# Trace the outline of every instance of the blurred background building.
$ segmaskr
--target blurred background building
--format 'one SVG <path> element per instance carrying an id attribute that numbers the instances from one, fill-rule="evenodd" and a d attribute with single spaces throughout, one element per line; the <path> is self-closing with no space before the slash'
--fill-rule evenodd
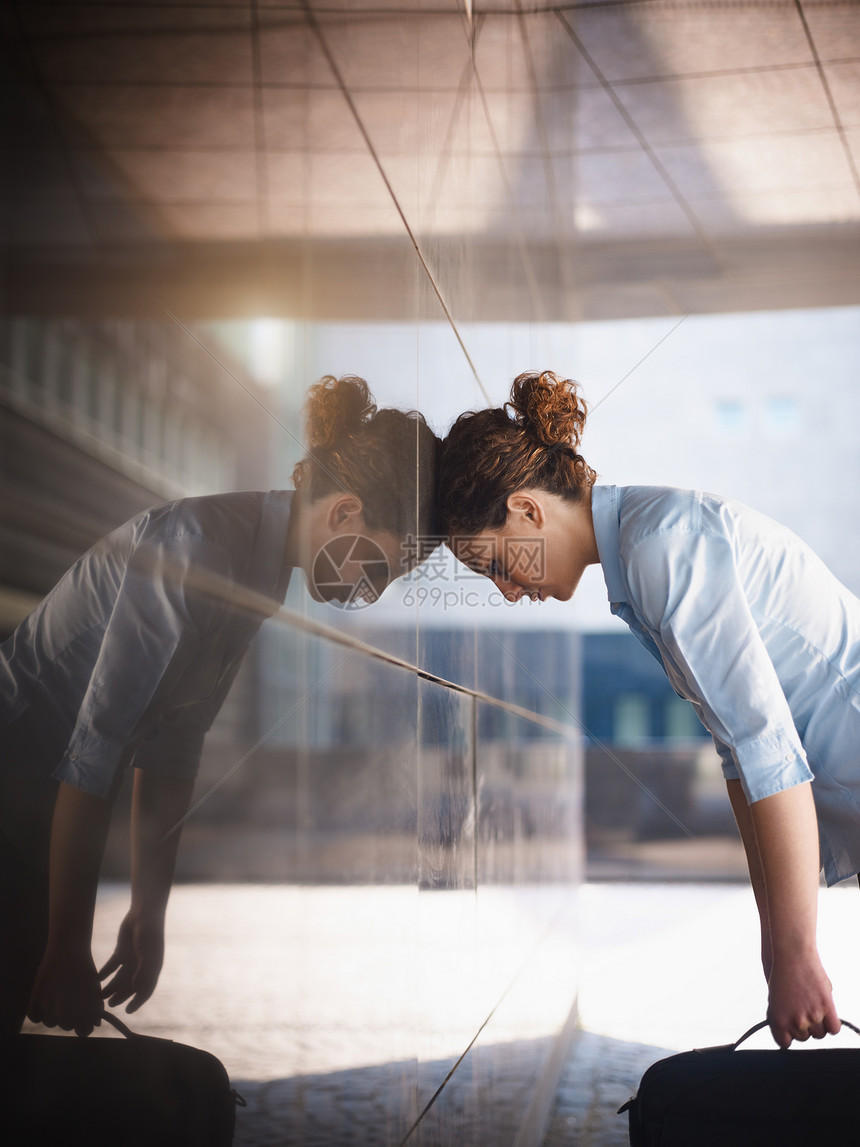
<path id="1" fill-rule="evenodd" d="M 0 624 L 5 635 L 96 537 L 154 501 L 226 489 L 284 487 L 302 448 L 299 410 L 308 384 L 324 373 L 364 374 L 381 404 L 421 409 L 440 434 L 461 410 L 504 401 L 512 376 L 546 366 L 580 379 L 592 410 L 584 448 L 604 482 L 710 487 L 783 520 L 809 541 L 849 587 L 860 592 L 857 516 L 860 337 L 860 9 L 850 0 L 628 0 L 539 4 L 493 0 L 169 3 L 5 3 L 2 321 L 0 340 L 3 499 L 0 520 Z M 441 551 L 371 609 L 346 612 L 313 605 L 296 575 L 284 615 L 266 624 L 208 741 L 199 786 L 205 801 L 185 828 L 180 877 L 201 882 L 271 881 L 352 890 L 359 906 L 371 890 L 414 890 L 415 897 L 391 900 L 399 959 L 415 960 L 414 999 L 388 1002 L 373 1049 L 353 1053 L 396 1062 L 401 1076 L 361 1143 L 488 1143 L 537 1144 L 577 1006 L 576 888 L 588 867 L 592 875 L 736 875 L 742 865 L 710 742 L 642 649 L 609 618 L 599 571 L 591 571 L 573 603 L 510 607 Z M 310 960 L 348 981 L 351 959 L 311 917 L 279 955 L 286 970 Z M 297 1038 L 290 1069 L 322 1088 L 307 1034 Z M 501 1048 L 517 1047 L 519 1091 L 494 1070 Z M 124 875 L 126 843 L 120 827 L 110 841 L 109 872 Z M 350 923 L 356 951 L 378 925 L 357 909 Z M 311 1142 L 300 1111 L 275 1142 Z M 426 1000 L 457 999 L 443 1031 Z M 430 930 L 449 957 L 427 965 Z M 509 1112 L 503 1129 L 492 1123 L 504 1091 Z M 229 959 L 229 937 L 220 938 L 211 960 Z M 257 1016 L 260 1031 L 290 1017 Z"/>

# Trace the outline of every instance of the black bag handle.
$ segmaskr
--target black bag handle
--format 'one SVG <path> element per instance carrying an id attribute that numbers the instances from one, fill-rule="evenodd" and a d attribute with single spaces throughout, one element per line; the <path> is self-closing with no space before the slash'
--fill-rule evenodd
<path id="1" fill-rule="evenodd" d="M 121 1020 L 111 1012 L 104 1010 L 101 1014 L 101 1019 L 105 1020 L 126 1038 L 130 1040 L 146 1039 L 147 1037 L 133 1031 Z M 235 1089 L 231 1088 L 230 1095 L 233 1102 L 236 1106 L 247 1107 L 247 1102 Z"/>
<path id="2" fill-rule="evenodd" d="M 124 1036 L 128 1039 L 134 1039 L 138 1037 L 138 1033 L 133 1032 L 124 1022 L 111 1012 L 104 1010 L 101 1014 L 101 1019 L 105 1020 Z"/>
<path id="3" fill-rule="evenodd" d="M 765 1020 L 756 1024 L 740 1037 L 732 1046 L 732 1050 L 736 1050 L 739 1046 L 751 1036 L 760 1030 L 769 1026 L 769 1021 Z M 854 1031 L 856 1034 L 860 1035 L 860 1028 L 849 1021 L 840 1018 L 840 1023 Z"/>

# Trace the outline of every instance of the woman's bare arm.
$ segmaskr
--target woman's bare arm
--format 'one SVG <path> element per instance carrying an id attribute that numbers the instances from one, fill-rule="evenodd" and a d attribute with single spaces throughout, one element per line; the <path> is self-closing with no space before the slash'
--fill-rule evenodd
<path id="1" fill-rule="evenodd" d="M 30 1020 L 87 1035 L 98 1023 L 103 1006 L 99 981 L 91 954 L 92 929 L 99 872 L 112 809 L 112 801 L 60 783 L 52 823 L 49 888 L 49 930 L 46 950 L 38 970 L 28 1010 Z"/>
<path id="2" fill-rule="evenodd" d="M 764 898 L 763 950 L 768 932 L 772 958 L 770 970 L 768 1018 L 775 1041 L 784 1048 L 794 1039 L 822 1038 L 827 1032 L 836 1033 L 841 1025 L 832 999 L 832 987 L 821 963 L 816 941 L 819 861 L 817 822 L 810 783 L 800 784 L 749 805 L 745 813 L 738 804 L 746 798 L 729 784 L 729 792 L 750 862 L 750 873 L 760 910 L 762 893 Z M 750 857 L 752 842 L 756 849 Z"/>
<path id="3" fill-rule="evenodd" d="M 773 952 L 770 934 L 770 927 L 764 875 L 750 809 L 740 780 L 731 779 L 726 781 L 729 798 L 745 851 L 750 878 L 760 919 L 761 931 L 761 957 L 765 980 L 769 981 L 773 960 Z"/>
<path id="4" fill-rule="evenodd" d="M 174 872 L 180 832 L 171 832 L 188 809 L 194 785 L 193 779 L 165 776 L 135 768 L 131 828 L 131 906 L 121 925 L 115 950 L 99 973 L 102 979 L 114 976 L 102 990 L 112 1007 L 129 999 L 126 1010 L 132 1013 L 149 999 L 155 989 L 163 963 L 165 914 Z"/>

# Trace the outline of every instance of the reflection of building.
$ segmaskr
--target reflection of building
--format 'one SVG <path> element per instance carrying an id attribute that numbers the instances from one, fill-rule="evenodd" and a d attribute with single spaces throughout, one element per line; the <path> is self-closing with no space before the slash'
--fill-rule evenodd
<path id="1" fill-rule="evenodd" d="M 479 642 L 467 631 L 432 632 L 424 652 L 421 677 L 409 663 L 408 651 L 415 632 L 385 631 L 381 655 L 312 635 L 295 616 L 285 625 L 272 621 L 260 633 L 254 730 L 246 726 L 248 752 L 225 740 L 207 742 L 202 780 L 215 788 L 186 830 L 180 870 L 184 876 L 347 883 L 420 881 L 422 888 L 466 888 L 491 870 L 496 881 L 563 885 L 578 875 L 581 857 L 577 842 L 581 815 L 581 756 L 577 733 L 577 643 L 567 634 L 482 634 Z M 515 666 L 541 662 L 568 666 L 539 698 L 521 695 L 522 676 Z"/>
<path id="2" fill-rule="evenodd" d="M 77 558 L 101 536 L 146 507 L 169 499 L 267 485 L 269 418 L 249 393 L 254 384 L 241 378 L 240 369 L 219 350 L 217 360 L 208 353 L 195 333 L 174 322 L 126 320 L 47 320 L 18 317 L 0 323 L 0 448 L 4 494 L 0 511 L 0 635 L 6 636 Z M 245 663 L 213 735 L 231 739 L 250 721 L 256 658 Z"/>
<path id="3" fill-rule="evenodd" d="M 0 325 L 0 403 L 3 497 L 0 560 L 0 626 L 6 633 L 92 542 L 142 508 L 174 497 L 253 487 L 266 480 L 268 418 L 188 330 L 175 323 L 122 320 L 44 320 L 23 318 L 8 319 Z"/>
<path id="4" fill-rule="evenodd" d="M 429 629 L 421 635 L 421 667 L 441 679 L 461 684 L 567 726 L 575 736 L 579 728 L 580 639 L 575 633 L 550 631 L 510 631 L 501 629 L 472 632 L 461 629 Z M 370 699 L 383 689 L 382 670 L 370 663 L 359 672 L 335 674 L 327 691 L 325 717 L 316 727 L 299 729 L 292 724 L 274 730 L 269 742 L 289 746 L 300 741 L 321 748 L 342 744 L 367 745 L 396 742 L 410 723 L 409 716 L 393 708 L 381 727 Z M 260 711 L 263 726 L 273 725 L 289 704 L 297 704 L 311 682 L 331 672 L 339 657 L 338 650 L 320 646 L 299 656 L 302 635 L 269 627 L 259 638 L 265 649 Z M 546 735 L 540 725 L 503 708 L 485 708 L 480 711 L 478 735 L 485 741 L 530 742 Z M 426 744 L 451 744 L 451 733 L 443 716 L 429 709 L 424 715 Z M 384 648 L 408 660 L 415 633 L 385 629 Z"/>
<path id="5" fill-rule="evenodd" d="M 560 630 L 452 629 L 433 628 L 421 635 L 422 665 L 441 678 L 462 683 L 568 726 L 586 748 L 585 808 L 593 845 L 616 839 L 672 838 L 684 834 L 678 821 L 699 833 L 733 833 L 733 823 L 709 736 L 688 702 L 675 693 L 660 665 L 627 633 L 581 635 Z M 268 768 L 237 782 L 233 810 L 246 806 L 249 819 L 287 808 L 279 777 L 303 751 L 312 769 L 324 769 L 331 780 L 329 808 L 314 812 L 315 823 L 333 826 L 344 818 L 336 798 L 361 754 L 376 749 L 378 775 L 383 768 L 388 779 L 370 803 L 351 809 L 355 823 L 403 825 L 402 793 L 397 786 L 397 747 L 413 736 L 410 705 L 391 704 L 382 714 L 374 699 L 391 690 L 384 668 L 370 662 L 357 671 L 333 672 L 341 654 L 337 647 L 306 643 L 299 633 L 271 628 L 261 636 L 259 736 L 273 730 L 267 740 Z M 515 821 L 526 840 L 534 822 L 546 838 L 569 831 L 570 811 L 564 804 L 569 756 L 556 754 L 556 741 L 542 726 L 501 706 L 479 706 L 475 733 L 482 747 L 476 781 L 483 818 L 481 831 L 492 835 L 496 826 Z M 424 786 L 425 810 L 434 807 L 442 836 L 463 818 L 470 804 L 462 792 L 452 798 L 449 785 L 463 783 L 464 749 L 472 733 L 450 717 L 442 695 L 430 695 L 421 704 L 421 754 L 437 784 Z M 386 647 L 408 657 L 409 631 L 386 630 Z M 310 683 L 325 679 L 328 687 L 306 711 L 300 702 Z M 285 823 L 299 823 L 292 802 Z M 279 725 L 280 718 L 295 707 L 297 717 Z"/>
<path id="6" fill-rule="evenodd" d="M 583 729 L 586 741 L 585 813 L 590 846 L 605 851 L 614 841 L 677 838 L 693 832 L 697 835 L 734 833 L 734 824 L 710 735 L 698 719 L 690 703 L 676 694 L 659 664 L 629 633 L 587 634 L 583 639 Z"/>
<path id="7" fill-rule="evenodd" d="M 627 747 L 642 748 L 661 742 L 682 743 L 710 738 L 689 703 L 674 692 L 661 665 L 628 633 L 594 633 L 583 636 L 583 717 L 586 737 L 592 740 Z"/>

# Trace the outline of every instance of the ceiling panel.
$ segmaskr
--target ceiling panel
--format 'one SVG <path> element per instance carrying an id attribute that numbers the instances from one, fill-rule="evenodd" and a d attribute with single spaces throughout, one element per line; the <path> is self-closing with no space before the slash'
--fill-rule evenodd
<path id="1" fill-rule="evenodd" d="M 684 0 L 581 0 L 552 12 L 505 0 L 467 6 L 463 0 L 328 0 L 324 3 L 204 2 L 42 4 L 2 6 L 7 39 L 7 178 L 4 185 L 9 296 L 18 308 L 145 307 L 168 287 L 193 313 L 213 304 L 244 313 L 263 298 L 269 313 L 291 313 L 297 305 L 315 314 L 392 318 L 414 313 L 413 274 L 426 274 L 431 261 L 451 284 L 460 318 L 538 313 L 559 319 L 696 306 L 802 305 L 805 299 L 860 301 L 860 285 L 847 269 L 860 241 L 860 4 L 846 0 Z M 440 314 L 437 290 L 427 281 L 422 299 Z"/>
<path id="2" fill-rule="evenodd" d="M 50 77 L 52 84 L 188 84 L 249 84 L 252 78 L 251 55 L 251 39 L 246 29 L 192 33 L 177 30 L 143 29 L 124 35 L 94 33 L 89 35 L 80 30 L 61 38 L 46 37 L 35 42 L 34 55 L 39 68 Z"/>
<path id="3" fill-rule="evenodd" d="M 578 88 L 573 92 L 556 95 L 551 105 L 544 99 L 544 108 L 552 110 L 551 123 L 563 117 L 563 130 L 570 130 L 567 143 L 570 150 L 580 151 L 597 150 L 629 150 L 640 146 L 631 124 L 611 93 L 601 87 Z M 561 117 L 555 114 L 558 107 L 561 111 Z M 571 113 L 574 120 L 570 124 Z"/>
<path id="4" fill-rule="evenodd" d="M 824 69 L 827 81 L 841 124 L 845 127 L 860 127 L 860 58 L 842 63 L 828 63 Z"/>
<path id="5" fill-rule="evenodd" d="M 138 198 L 148 201 L 217 203 L 256 199 L 256 184 L 252 153 L 247 150 L 141 150 L 113 149 L 110 153 L 111 162 L 129 187 L 133 187 Z M 103 194 L 111 195 L 111 189 L 103 185 Z M 96 189 L 92 197 L 99 197 Z"/>
<path id="6" fill-rule="evenodd" d="M 817 70 L 810 66 L 786 71 L 759 71 L 690 79 L 669 80 L 637 85 L 616 85 L 616 90 L 639 128 L 652 145 L 759 136 L 833 128 L 832 114 Z"/>
<path id="7" fill-rule="evenodd" d="M 809 28 L 819 56 L 824 61 L 856 57 L 858 40 L 860 40 L 860 6 L 853 0 L 844 0 L 840 3 L 833 3 L 826 0 L 805 1 L 802 6 L 804 18 Z"/>
<path id="8" fill-rule="evenodd" d="M 854 185 L 840 140 L 832 133 L 789 137 L 779 136 L 766 139 L 748 139 L 659 149 L 659 158 L 684 196 L 691 197 L 725 198 L 730 203 L 734 197 L 759 192 L 778 195 L 783 189 L 824 191 L 828 186 L 847 188 Z M 860 216 L 860 196 L 856 196 L 856 210 Z"/>
<path id="9" fill-rule="evenodd" d="M 73 149 L 85 141 L 108 147 L 138 147 L 185 148 L 254 146 L 254 114 L 253 91 L 248 87 L 163 85 L 153 86 L 113 85 L 109 88 L 87 84 L 51 90 L 51 98 L 58 110 L 62 129 Z"/>
<path id="10" fill-rule="evenodd" d="M 609 82 L 749 69 L 765 69 L 806 63 L 809 58 L 808 43 L 793 0 L 755 0 L 751 3 L 633 3 L 573 10 L 570 23 Z"/>

